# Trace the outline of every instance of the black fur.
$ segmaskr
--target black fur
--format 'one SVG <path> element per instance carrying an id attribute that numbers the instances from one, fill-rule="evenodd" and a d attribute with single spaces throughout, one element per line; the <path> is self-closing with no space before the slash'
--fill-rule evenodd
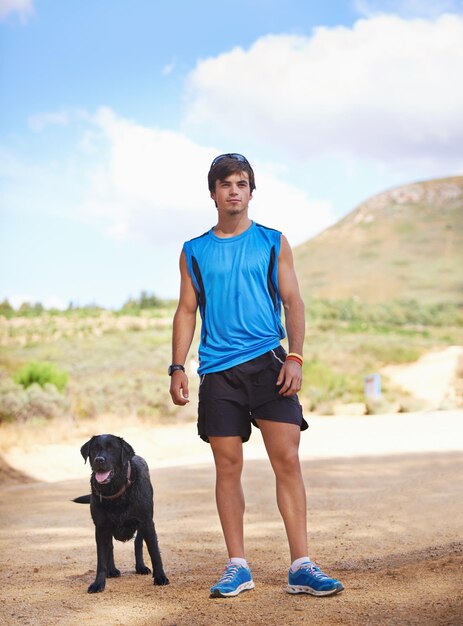
<path id="1" fill-rule="evenodd" d="M 113 537 L 120 541 L 126 541 L 135 537 L 135 569 L 138 574 L 150 574 L 151 570 L 145 564 L 143 558 L 143 540 L 145 540 L 152 562 L 154 585 L 168 585 L 169 581 L 164 572 L 153 519 L 153 489 L 150 479 L 148 466 L 142 457 L 135 455 L 133 448 L 121 438 L 110 434 L 105 434 L 93 437 L 82 446 L 81 453 L 86 462 L 89 457 L 92 470 L 90 482 L 92 493 L 73 500 L 79 503 L 90 503 L 90 508 L 96 531 L 97 557 L 97 569 L 95 581 L 87 588 L 89 593 L 102 592 L 105 587 L 106 577 L 120 577 L 120 572 L 115 566 L 113 552 Z M 113 499 L 104 499 L 118 493 L 127 483 L 127 471 L 129 461 L 131 466 L 131 483 L 121 495 Z M 98 483 L 95 478 L 95 472 L 111 472 L 106 483 Z"/>

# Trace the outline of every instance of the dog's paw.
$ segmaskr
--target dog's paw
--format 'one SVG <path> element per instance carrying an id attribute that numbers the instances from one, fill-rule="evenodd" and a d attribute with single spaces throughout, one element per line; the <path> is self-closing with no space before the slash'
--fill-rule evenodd
<path id="1" fill-rule="evenodd" d="M 168 585 L 170 582 L 166 575 L 164 574 L 161 575 L 153 577 L 153 584 L 161 586 Z"/>
<path id="2" fill-rule="evenodd" d="M 109 570 L 108 574 L 107 572 L 107 577 L 112 578 L 120 577 L 121 575 L 121 571 L 116 568 Z"/>
<path id="3" fill-rule="evenodd" d="M 144 565 L 142 566 L 136 566 L 136 573 L 142 575 L 147 575 L 151 574 L 151 572 L 150 568 Z"/>
<path id="4" fill-rule="evenodd" d="M 98 593 L 104 591 L 105 587 L 105 583 L 100 583 L 96 581 L 95 582 L 91 584 L 88 588 L 88 593 Z"/>

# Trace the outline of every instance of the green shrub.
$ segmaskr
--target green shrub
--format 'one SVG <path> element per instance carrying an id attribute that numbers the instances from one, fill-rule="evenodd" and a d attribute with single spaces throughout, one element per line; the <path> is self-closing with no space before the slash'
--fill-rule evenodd
<path id="1" fill-rule="evenodd" d="M 121 310 L 124 313 L 139 314 L 143 310 L 156 309 L 166 305 L 160 298 L 158 298 L 155 294 L 151 294 L 143 290 L 140 295 L 137 299 L 130 298 L 123 306 Z"/>
<path id="2" fill-rule="evenodd" d="M 33 303 L 25 302 L 20 305 L 20 306 L 17 312 L 18 316 L 25 317 L 36 317 L 42 315 L 45 310 L 43 306 L 40 302 Z"/>
<path id="3" fill-rule="evenodd" d="M 0 315 L 2 315 L 8 319 L 9 319 L 14 316 L 15 311 L 7 299 L 4 299 L 0 304 Z"/>
<path id="4" fill-rule="evenodd" d="M 69 413 L 69 402 L 57 389 L 54 384 L 46 383 L 43 388 L 38 383 L 33 383 L 27 388 L 15 383 L 11 380 L 0 383 L 0 422 L 12 422 L 16 421 L 21 422 L 29 421 L 34 418 L 46 418 L 48 419 L 62 416 Z"/>
<path id="5" fill-rule="evenodd" d="M 349 382 L 347 376 L 341 373 L 334 371 L 327 363 L 314 359 L 309 361 L 304 362 L 303 371 L 305 383 L 304 388 L 304 392 L 310 399 L 311 408 L 316 407 L 319 403 L 336 398 L 341 397 L 349 390 Z"/>
<path id="6" fill-rule="evenodd" d="M 383 303 L 371 304 L 352 298 L 351 299 L 335 300 L 314 299 L 306 302 L 307 316 L 309 320 L 335 320 L 340 323 L 345 322 L 349 323 L 349 330 L 354 333 L 368 329 L 373 330 L 383 330 L 409 325 L 434 326 L 463 326 L 463 306 L 453 303 L 423 303 L 413 300 L 396 300 Z"/>
<path id="7" fill-rule="evenodd" d="M 53 384 L 60 392 L 64 391 L 68 381 L 68 375 L 65 371 L 61 370 L 53 364 L 48 362 L 31 361 L 20 370 L 14 378 L 15 382 L 16 382 L 26 389 L 35 383 L 44 388 L 46 384 Z"/>
<path id="8" fill-rule="evenodd" d="M 16 384 L 12 381 L 7 380 L 2 382 L 0 386 L 0 423 L 5 422 L 24 421 L 25 417 L 24 409 L 27 404 L 27 393 L 23 387 Z"/>

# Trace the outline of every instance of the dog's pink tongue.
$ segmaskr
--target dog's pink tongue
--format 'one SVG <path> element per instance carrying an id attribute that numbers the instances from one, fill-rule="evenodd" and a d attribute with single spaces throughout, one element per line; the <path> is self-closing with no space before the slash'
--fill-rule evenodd
<path id="1" fill-rule="evenodd" d="M 95 478 L 98 483 L 102 483 L 103 482 L 109 477 L 110 473 L 110 471 L 106 471 L 108 472 L 99 472 L 95 473 Z"/>

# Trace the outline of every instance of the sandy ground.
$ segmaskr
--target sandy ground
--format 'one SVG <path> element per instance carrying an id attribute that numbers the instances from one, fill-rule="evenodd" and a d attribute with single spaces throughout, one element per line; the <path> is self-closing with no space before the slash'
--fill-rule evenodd
<path id="1" fill-rule="evenodd" d="M 244 486 L 247 498 L 246 531 L 248 555 L 257 588 L 234 599 L 208 599 L 208 589 L 221 572 L 226 557 L 214 502 L 214 472 L 208 446 L 197 439 L 193 424 L 138 432 L 131 426 L 122 434 L 146 457 L 151 467 L 156 501 L 155 519 L 166 571 L 172 582 L 167 588 L 153 587 L 151 578 L 136 575 L 133 570 L 133 542 L 115 545 L 116 562 L 123 573 L 121 578 L 108 580 L 105 592 L 89 596 L 85 591 L 95 575 L 96 558 L 93 527 L 87 506 L 71 503 L 71 499 L 88 491 L 88 472 L 78 451 L 83 440 L 69 440 L 60 455 L 58 444 L 27 450 L 21 461 L 16 451 L 17 468 L 35 475 L 35 481 L 25 483 L 11 472 L 0 493 L 1 526 L 0 619 L 2 624 L 84 625 L 102 622 L 111 625 L 211 626 L 225 624 L 320 624 L 461 625 L 463 612 L 461 581 L 463 567 L 461 475 L 463 468 L 463 411 L 408 415 L 337 418 L 311 418 L 311 427 L 303 436 L 301 451 L 309 501 L 309 531 L 311 555 L 324 569 L 344 582 L 346 591 L 332 598 L 290 596 L 284 592 L 288 558 L 285 536 L 275 502 L 272 472 L 256 431 L 246 451 Z"/>
<path id="2" fill-rule="evenodd" d="M 208 590 L 221 573 L 226 556 L 214 501 L 214 471 L 209 446 L 197 438 L 194 423 L 153 428 L 145 424 L 107 417 L 85 427 L 69 424 L 55 431 L 25 429 L 7 433 L 10 444 L 0 465 L 0 623 L 8 625 L 81 626 L 98 624 L 136 626 L 292 625 L 453 625 L 463 625 L 463 555 L 462 530 L 463 410 L 377 416 L 347 417 L 309 417 L 310 427 L 302 436 L 301 457 L 308 493 L 310 554 L 326 571 L 344 581 L 345 591 L 331 598 L 287 595 L 284 590 L 289 559 L 283 526 L 276 507 L 273 476 L 258 431 L 245 446 L 246 542 L 256 588 L 233 599 L 209 599 Z M 104 593 L 90 595 L 85 591 L 95 576 L 96 555 L 93 526 L 87 506 L 74 504 L 70 499 L 88 492 L 89 471 L 78 451 L 89 435 L 109 431 L 124 437 L 150 464 L 155 492 L 155 520 L 165 568 L 172 583 L 166 587 L 153 587 L 151 578 L 134 574 L 133 542 L 115 545 L 116 563 L 122 572 L 121 578 L 108 580 Z M 430 361 L 424 360 L 408 381 L 415 393 L 424 387 L 433 407 L 446 394 L 441 377 L 452 378 L 448 360 L 455 357 L 455 351 L 434 362 L 434 374 L 423 377 Z M 394 373 L 404 376 L 403 368 Z"/>

